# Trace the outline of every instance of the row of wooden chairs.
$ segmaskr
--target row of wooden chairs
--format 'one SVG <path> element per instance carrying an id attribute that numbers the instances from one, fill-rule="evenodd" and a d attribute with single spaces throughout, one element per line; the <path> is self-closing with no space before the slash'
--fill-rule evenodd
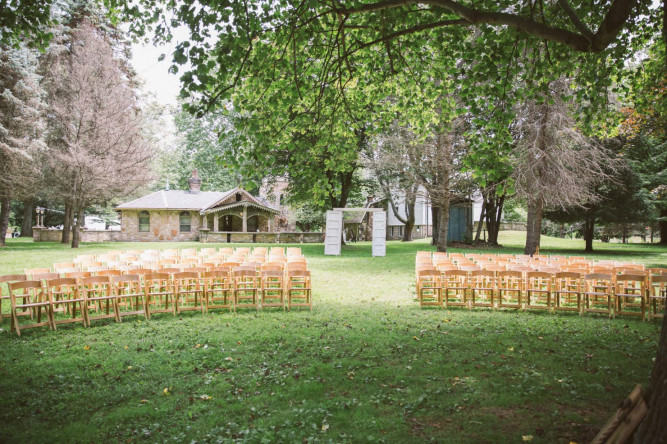
<path id="1" fill-rule="evenodd" d="M 312 297 L 310 272 L 305 270 L 266 270 L 259 273 L 253 268 L 238 267 L 232 271 L 226 270 L 164 272 L 153 272 L 142 274 L 116 274 L 74 278 L 70 277 L 41 280 L 29 280 L 23 275 L 12 275 L 0 276 L 0 286 L 4 281 L 8 288 L 8 296 L 0 295 L 0 301 L 9 297 L 11 304 L 11 327 L 20 337 L 21 329 L 45 326 L 55 330 L 58 324 L 76 322 L 89 327 L 92 320 L 111 318 L 120 323 L 124 316 L 139 315 L 148 319 L 155 313 L 168 313 L 175 314 L 191 310 L 206 312 L 211 309 L 221 309 L 254 308 L 258 310 L 270 307 L 277 307 L 289 310 L 293 307 L 309 307 L 312 311 Z M 25 316 L 30 317 L 31 323 L 21 324 L 18 319 Z M 56 317 L 56 312 L 64 315 Z"/>
<path id="2" fill-rule="evenodd" d="M 524 271 L 565 272 L 569 271 L 583 273 L 615 273 L 644 271 L 659 274 L 667 269 L 652 269 L 646 270 L 642 264 L 617 261 L 595 261 L 578 256 L 556 256 L 536 255 L 532 256 L 503 254 L 447 253 L 421 251 L 416 255 L 416 270 L 436 268 L 442 271 L 453 269 L 471 271 L 483 269 L 495 271 L 504 270 Z"/>
<path id="3" fill-rule="evenodd" d="M 163 270 L 190 271 L 201 272 L 214 270 L 227 267 L 232 268 L 240 266 L 250 267 L 254 266 L 259 271 L 270 269 L 292 270 L 297 269 L 303 269 L 307 271 L 308 267 L 305 257 L 288 262 L 275 261 L 277 262 L 241 262 L 199 263 L 186 263 L 166 260 L 156 264 L 150 263 L 117 266 L 117 267 L 102 266 L 94 265 L 96 266 L 85 267 L 81 270 L 74 268 L 27 268 L 23 270 L 27 277 L 39 280 L 48 279 L 52 279 L 58 277 L 85 277 L 93 275 L 115 275 L 116 273 L 125 274 L 133 272 L 144 273 L 148 270 L 156 271 Z"/>
<path id="4" fill-rule="evenodd" d="M 230 247 L 222 247 L 220 248 L 208 248 L 164 249 L 160 250 L 154 249 L 138 250 L 111 251 L 101 254 L 86 254 L 75 257 L 71 263 L 78 264 L 89 262 L 101 262 L 105 263 L 119 261 L 124 261 L 144 259 L 159 260 L 173 258 L 205 258 L 215 256 L 219 256 L 228 258 L 233 256 L 242 257 L 248 257 L 252 256 L 259 257 L 284 257 L 288 258 L 297 257 L 303 257 L 300 247 L 290 247 L 286 248 L 282 247 L 256 247 L 252 249 L 248 247 L 239 247 L 235 249 Z"/>
<path id="5" fill-rule="evenodd" d="M 651 320 L 663 316 L 667 294 L 667 275 L 658 274 L 628 273 L 617 275 L 606 273 L 557 272 L 502 270 L 498 271 L 484 270 L 440 270 L 432 268 L 417 271 L 417 296 L 421 306 L 439 306 L 447 308 L 454 306 L 528 309 L 537 309 L 551 311 L 575 311 L 579 313 L 604 313 L 611 317 L 618 315 L 636 316 Z"/>
<path id="6" fill-rule="evenodd" d="M 251 252 L 249 248 L 242 247 L 235 250 L 231 248 L 221 248 L 217 253 L 215 248 L 174 250 L 127 250 L 131 253 L 110 253 L 98 255 L 82 255 L 69 262 L 60 262 L 54 263 L 52 268 L 54 272 L 64 273 L 79 271 L 94 271 L 106 269 L 118 269 L 130 267 L 143 268 L 160 268 L 175 265 L 186 267 L 212 267 L 219 266 L 226 262 L 234 262 L 238 263 L 251 262 L 265 263 L 267 262 L 286 263 L 306 261 L 299 248 L 287 248 L 287 255 L 284 248 L 273 247 L 269 250 L 265 247 L 257 247 Z M 45 272 L 47 271 L 37 269 L 33 272 Z"/>

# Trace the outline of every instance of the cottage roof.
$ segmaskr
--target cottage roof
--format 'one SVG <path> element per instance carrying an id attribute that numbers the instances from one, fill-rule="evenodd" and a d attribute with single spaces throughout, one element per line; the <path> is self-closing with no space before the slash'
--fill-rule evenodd
<path id="1" fill-rule="evenodd" d="M 155 192 L 118 206 L 117 210 L 136 209 L 161 209 L 196 210 L 200 211 L 208 208 L 216 203 L 225 199 L 237 189 L 224 192 L 205 191 L 194 193 L 182 190 L 162 190 Z"/>
<path id="2" fill-rule="evenodd" d="M 206 191 L 194 193 L 182 190 L 163 190 L 155 192 L 118 206 L 116 210 L 147 210 L 152 209 L 185 210 L 198 211 L 226 209 L 237 204 L 236 203 L 226 204 L 220 204 L 236 193 L 240 193 L 243 201 L 276 213 L 279 211 L 271 206 L 265 199 L 256 197 L 241 188 L 236 188 L 231 190 L 222 192 L 212 191 Z"/>

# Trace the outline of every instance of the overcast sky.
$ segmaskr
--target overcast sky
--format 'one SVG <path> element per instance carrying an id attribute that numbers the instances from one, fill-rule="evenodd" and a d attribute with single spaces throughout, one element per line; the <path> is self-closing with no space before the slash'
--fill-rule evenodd
<path id="1" fill-rule="evenodd" d="M 179 74 L 170 74 L 168 71 L 171 59 L 171 53 L 176 44 L 173 42 L 168 46 L 156 47 L 151 44 L 142 45 L 136 44 L 132 45 L 132 52 L 133 54 L 132 63 L 136 71 L 144 84 L 143 87 L 144 92 L 152 92 L 160 103 L 166 105 L 176 105 L 178 96 L 180 89 Z M 162 53 L 166 54 L 165 59 L 161 62 L 157 60 Z"/>

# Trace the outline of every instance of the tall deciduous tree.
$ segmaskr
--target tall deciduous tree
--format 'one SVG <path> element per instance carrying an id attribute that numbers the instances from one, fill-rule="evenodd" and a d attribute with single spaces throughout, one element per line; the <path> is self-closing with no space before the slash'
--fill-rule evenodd
<path id="1" fill-rule="evenodd" d="M 49 162 L 50 176 L 55 191 L 64 198 L 76 219 L 72 240 L 72 248 L 78 247 L 85 206 L 125 196 L 147 183 L 150 178 L 148 165 L 152 155 L 150 147 L 143 139 L 135 93 L 123 65 L 114 54 L 114 49 L 103 33 L 83 18 L 64 38 L 60 45 L 53 47 L 47 64 L 46 81 L 50 109 L 48 141 L 51 151 Z"/>
<path id="2" fill-rule="evenodd" d="M 375 139 L 368 151 L 364 155 L 364 164 L 370 170 L 377 181 L 384 196 L 387 200 L 395 217 L 404 225 L 402 241 L 407 242 L 413 240 L 412 233 L 415 223 L 415 210 L 419 189 L 419 183 L 413 173 L 415 166 L 410 161 L 414 159 L 409 155 L 414 149 L 414 135 L 407 130 L 395 124 L 386 132 Z"/>
<path id="3" fill-rule="evenodd" d="M 563 97 L 567 94 L 568 86 L 565 81 L 560 80 L 551 84 L 551 89 L 541 102 L 531 101 L 526 103 L 521 110 L 516 128 L 517 140 L 514 152 L 514 168 L 512 176 L 517 194 L 525 200 L 527 209 L 527 233 L 524 253 L 531 255 L 535 253 L 540 244 L 541 227 L 544 209 L 548 207 L 557 207 L 564 208 L 581 205 L 595 200 L 594 185 L 603 181 L 607 176 L 606 168 L 611 167 L 612 163 L 607 150 L 600 144 L 582 135 L 578 130 Z"/>
<path id="4" fill-rule="evenodd" d="M 223 153 L 234 150 L 233 136 L 235 132 L 233 117 L 217 111 L 213 111 L 200 118 L 196 118 L 191 114 L 181 109 L 173 115 L 176 126 L 176 133 L 172 146 L 164 147 L 161 155 L 158 159 L 158 167 L 160 179 L 159 187 L 164 187 L 167 180 L 172 188 L 188 189 L 188 180 L 191 176 L 193 169 L 197 169 L 202 182 L 202 191 L 218 191 L 229 190 L 242 184 L 243 179 L 238 172 L 221 165 Z M 229 133 L 230 137 L 220 138 L 221 133 Z M 155 132 L 163 131 L 163 128 L 156 128 Z M 250 179 L 258 179 L 255 173 Z"/>
<path id="5" fill-rule="evenodd" d="M 43 148 L 41 141 L 41 135 L 43 128 L 41 115 L 43 108 L 41 100 L 42 92 L 36 72 L 37 62 L 35 54 L 24 46 L 14 49 L 2 44 L 0 48 L 0 246 L 5 245 L 5 239 L 9 223 L 10 202 L 13 197 L 21 197 L 30 187 L 38 173 L 35 159 Z"/>

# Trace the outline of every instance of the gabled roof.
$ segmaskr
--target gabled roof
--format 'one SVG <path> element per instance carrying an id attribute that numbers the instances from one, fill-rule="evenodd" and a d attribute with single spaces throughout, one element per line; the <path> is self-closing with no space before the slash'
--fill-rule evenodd
<path id="1" fill-rule="evenodd" d="M 206 191 L 196 193 L 180 190 L 164 190 L 158 191 L 123 204 L 115 208 L 118 210 L 143 210 L 158 209 L 203 211 L 212 209 L 218 207 L 227 208 L 236 203 L 221 205 L 222 202 L 226 200 L 231 196 L 239 192 L 242 196 L 242 201 L 251 203 L 255 206 L 275 212 L 280 212 L 263 199 L 253 196 L 245 190 L 241 188 L 237 188 L 223 192 Z"/>
<path id="2" fill-rule="evenodd" d="M 202 210 L 206 213 L 213 213 L 225 210 L 239 206 L 246 206 L 250 205 L 263 210 L 275 213 L 280 213 L 279 209 L 275 208 L 262 198 L 253 196 L 245 190 L 241 188 L 237 188 L 227 193 L 225 197 L 219 200 L 207 208 Z M 220 203 L 226 200 L 232 195 L 237 193 L 240 193 L 243 197 L 241 201 L 236 201 L 224 204 Z"/>
<path id="3" fill-rule="evenodd" d="M 186 210 L 195 210 L 200 211 L 208 208 L 225 199 L 232 193 L 237 189 L 224 192 L 205 191 L 196 193 L 180 190 L 163 190 L 155 192 L 118 206 L 117 210 L 136 209 L 163 209 Z"/>

